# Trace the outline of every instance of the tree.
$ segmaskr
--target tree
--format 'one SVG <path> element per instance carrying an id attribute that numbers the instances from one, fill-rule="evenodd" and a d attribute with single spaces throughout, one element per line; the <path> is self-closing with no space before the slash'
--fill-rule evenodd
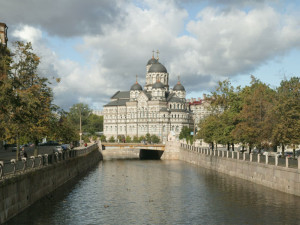
<path id="1" fill-rule="evenodd" d="M 133 138 L 133 142 L 136 143 L 140 142 L 139 141 L 139 140 L 138 136 L 134 136 Z"/>
<path id="2" fill-rule="evenodd" d="M 151 134 L 151 142 L 154 143 L 159 143 L 160 141 L 159 137 L 157 135 L 153 134 L 152 136 Z"/>
<path id="3" fill-rule="evenodd" d="M 109 142 L 115 142 L 115 140 L 114 136 L 111 136 L 108 141 Z"/>
<path id="4" fill-rule="evenodd" d="M 87 125 L 84 126 L 84 130 L 88 132 L 88 133 L 92 135 L 96 133 L 96 132 L 100 132 L 103 131 L 103 116 L 99 116 L 94 114 L 90 114 L 87 119 Z"/>
<path id="5" fill-rule="evenodd" d="M 151 141 L 151 137 L 150 133 L 147 133 L 145 137 L 145 140 L 150 143 Z"/>
<path id="6" fill-rule="evenodd" d="M 130 136 L 127 135 L 125 139 L 126 143 L 130 143 L 132 141 Z"/>
<path id="7" fill-rule="evenodd" d="M 179 139 L 181 140 L 182 139 L 186 139 L 187 143 L 189 140 L 192 145 L 193 141 L 193 136 L 191 135 L 192 129 L 186 126 L 184 126 L 181 131 L 179 135 Z"/>
<path id="8" fill-rule="evenodd" d="M 105 135 L 101 135 L 100 138 L 101 143 L 102 142 L 106 142 L 106 136 Z"/>
<path id="9" fill-rule="evenodd" d="M 300 144 L 300 83 L 300 77 L 293 77 L 288 80 L 283 80 L 280 86 L 277 90 L 276 95 L 276 103 L 274 109 L 275 115 L 275 119 L 276 123 L 273 130 L 273 139 L 275 143 L 281 143 L 282 147 L 282 155 L 284 155 L 284 145 L 288 145 L 288 144 L 292 145 L 293 149 L 294 156 L 295 158 L 295 146 Z"/>
<path id="10" fill-rule="evenodd" d="M 10 93 L 10 97 L 6 99 L 6 110 L 7 116 L 5 119 L 6 126 L 5 127 L 5 139 L 15 138 L 17 143 L 17 158 L 19 151 L 19 143 L 20 137 L 25 136 L 32 140 L 36 143 L 35 154 L 36 156 L 38 153 L 37 144 L 40 139 L 49 133 L 50 118 L 55 107 L 52 103 L 53 98 L 51 89 L 48 85 L 49 83 L 47 79 L 39 76 L 37 71 L 40 60 L 38 56 L 33 51 L 31 43 L 16 42 L 12 62 L 9 71 L 8 70 L 5 84 L 11 86 Z"/>
<path id="11" fill-rule="evenodd" d="M 272 111 L 275 99 L 275 92 L 265 84 L 258 80 L 254 77 L 252 77 L 251 85 L 244 88 L 241 94 L 242 98 L 242 109 L 238 115 L 239 122 L 233 131 L 233 136 L 239 141 L 243 143 L 248 143 L 250 148 L 250 152 L 253 146 L 257 146 L 259 150 L 264 147 L 270 146 L 272 139 L 272 130 L 274 122 L 272 116 L 273 112 Z"/>

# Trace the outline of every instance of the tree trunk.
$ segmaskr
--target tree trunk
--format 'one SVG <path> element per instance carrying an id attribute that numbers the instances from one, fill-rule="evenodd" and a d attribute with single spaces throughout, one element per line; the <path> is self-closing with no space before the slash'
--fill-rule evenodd
<path id="1" fill-rule="evenodd" d="M 295 160 L 295 145 L 293 145 L 293 157 Z"/>
<path id="2" fill-rule="evenodd" d="M 252 149 L 251 145 L 249 145 L 249 155 L 251 153 Z"/>
<path id="3" fill-rule="evenodd" d="M 214 143 L 212 141 L 211 144 L 212 150 L 214 150 Z"/>
<path id="4" fill-rule="evenodd" d="M 282 152 L 282 157 L 284 157 L 284 147 L 285 149 L 283 142 L 282 145 L 282 150 L 281 148 Z"/>
<path id="5" fill-rule="evenodd" d="M 20 150 L 19 152 L 20 148 L 20 143 L 19 138 L 19 134 L 17 134 L 16 143 L 16 149 L 17 147 L 16 152 L 16 158 L 17 162 L 19 160 Z"/>
<path id="6" fill-rule="evenodd" d="M 38 145 L 39 141 L 37 140 L 35 140 L 34 152 L 34 156 L 37 157 L 39 153 L 38 149 L 39 151 L 38 147 L 40 147 Z"/>
<path id="7" fill-rule="evenodd" d="M 232 143 L 232 151 L 234 151 L 234 143 Z"/>
<path id="8" fill-rule="evenodd" d="M 230 149 L 230 143 L 228 141 L 227 146 L 227 151 L 231 150 Z"/>

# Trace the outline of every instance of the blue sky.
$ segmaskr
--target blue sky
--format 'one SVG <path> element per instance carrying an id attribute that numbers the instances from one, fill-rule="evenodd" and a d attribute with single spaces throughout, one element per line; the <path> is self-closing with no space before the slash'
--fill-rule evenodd
<path id="1" fill-rule="evenodd" d="M 172 0 L 168 1 L 154 0 L 134 0 L 119 1 L 115 0 L 87 1 L 71 0 L 36 1 L 32 0 L 12 1 L 0 0 L 0 21 L 7 23 L 10 43 L 16 40 L 30 41 L 42 61 L 40 68 L 41 74 L 52 79 L 56 77 L 61 78 L 61 82 L 53 85 L 55 103 L 66 109 L 79 102 L 87 103 L 93 108 L 101 108 L 117 90 L 129 90 L 138 74 L 138 81 L 143 85 L 145 81 L 145 66 L 153 50 L 160 50 L 160 62 L 164 64 L 169 73 L 171 87 L 176 84 L 178 74 L 187 92 L 187 97 L 202 97 L 202 93 L 208 93 L 213 90 L 219 80 L 230 79 L 233 85 L 249 85 L 251 74 L 274 88 L 279 85 L 282 79 L 299 76 L 300 18 L 298 1 L 266 0 L 229 0 L 225 1 L 217 0 Z"/>

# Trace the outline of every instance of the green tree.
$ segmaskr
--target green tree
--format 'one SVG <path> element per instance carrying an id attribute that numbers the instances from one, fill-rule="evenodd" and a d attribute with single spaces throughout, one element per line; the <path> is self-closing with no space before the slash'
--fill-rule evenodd
<path id="1" fill-rule="evenodd" d="M 140 142 L 139 141 L 139 140 L 138 136 L 134 136 L 133 138 L 133 142 L 136 143 Z"/>
<path id="2" fill-rule="evenodd" d="M 259 150 L 264 147 L 270 146 L 272 139 L 272 130 L 274 123 L 272 115 L 273 113 L 272 111 L 275 99 L 275 91 L 270 88 L 265 84 L 258 80 L 254 77 L 252 77 L 251 85 L 244 88 L 241 95 L 243 100 L 242 109 L 238 116 L 239 122 L 235 128 L 232 133 L 237 140 L 243 143 L 245 142 L 249 144 L 250 150 L 253 146 L 257 146 Z"/>
<path id="3" fill-rule="evenodd" d="M 9 71 L 7 71 L 7 82 L 4 83 L 13 86 L 10 90 L 10 97 L 5 100 L 7 100 L 6 109 L 7 117 L 5 120 L 6 125 L 5 134 L 5 139 L 15 138 L 17 143 L 17 158 L 19 151 L 19 141 L 22 136 L 26 136 L 36 143 L 35 155 L 38 154 L 37 144 L 40 139 L 49 133 L 50 119 L 52 112 L 56 107 L 52 103 L 53 98 L 51 89 L 48 85 L 49 83 L 47 79 L 39 76 L 37 71 L 40 60 L 38 56 L 34 53 L 30 43 L 16 42 L 13 54 L 13 60 Z"/>
<path id="4" fill-rule="evenodd" d="M 179 135 L 179 139 L 181 140 L 182 139 L 186 139 L 187 143 L 189 141 L 192 145 L 193 141 L 193 136 L 191 135 L 192 129 L 186 126 L 184 126 L 181 131 Z"/>
<path id="5" fill-rule="evenodd" d="M 149 144 L 151 141 L 151 137 L 150 133 L 148 133 L 145 135 L 145 139 Z"/>
<path id="6" fill-rule="evenodd" d="M 106 136 L 105 135 L 101 135 L 100 138 L 101 143 L 102 142 L 106 142 Z"/>
<path id="7" fill-rule="evenodd" d="M 108 141 L 109 142 L 115 142 L 115 140 L 114 136 L 111 136 Z"/>
<path id="8" fill-rule="evenodd" d="M 160 141 L 159 137 L 157 135 L 153 134 L 152 136 L 151 134 L 151 142 L 154 143 L 159 143 Z"/>
<path id="9" fill-rule="evenodd" d="M 127 135 L 125 139 L 126 143 L 130 143 L 132 141 L 131 137 Z"/>
<path id="10" fill-rule="evenodd" d="M 274 112 L 275 118 L 276 123 L 273 130 L 273 137 L 274 143 L 281 143 L 282 147 L 282 155 L 284 155 L 284 145 L 292 145 L 294 154 L 295 157 L 295 146 L 300 144 L 300 83 L 300 77 L 293 77 L 289 80 L 283 80 L 280 86 L 277 90 L 276 95 L 276 103 L 274 108 Z"/>
<path id="11" fill-rule="evenodd" d="M 99 116 L 94 114 L 90 114 L 88 117 L 87 121 L 87 125 L 83 127 L 85 128 L 84 129 L 92 135 L 96 133 L 96 132 L 100 132 L 103 131 L 103 116 Z"/>

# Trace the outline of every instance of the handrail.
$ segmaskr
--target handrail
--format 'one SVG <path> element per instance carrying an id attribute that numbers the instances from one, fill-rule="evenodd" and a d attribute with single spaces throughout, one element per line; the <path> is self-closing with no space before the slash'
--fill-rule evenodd
<path id="1" fill-rule="evenodd" d="M 0 180 L 5 178 L 9 176 L 11 176 L 28 171 L 35 169 L 39 169 L 44 167 L 47 166 L 65 161 L 84 155 L 88 154 L 99 147 L 96 143 L 86 147 L 81 148 L 77 148 L 70 150 L 66 150 L 60 153 L 56 152 L 52 154 L 48 154 L 40 155 L 37 157 L 32 156 L 28 158 L 22 158 L 22 160 L 18 161 L 14 159 L 13 159 L 9 162 L 0 161 Z"/>

